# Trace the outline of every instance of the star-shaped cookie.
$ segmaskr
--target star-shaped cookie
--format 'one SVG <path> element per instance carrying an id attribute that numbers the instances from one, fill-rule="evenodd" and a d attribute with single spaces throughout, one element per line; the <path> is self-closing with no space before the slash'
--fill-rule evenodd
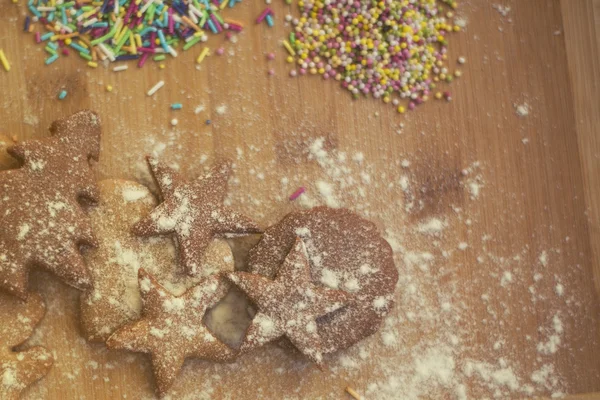
<path id="1" fill-rule="evenodd" d="M 299 237 L 285 259 L 276 277 L 272 280 L 260 275 L 243 272 L 228 273 L 227 277 L 247 294 L 258 310 L 247 332 L 239 352 L 245 352 L 284 336 L 288 338 L 298 350 L 318 365 L 322 366 L 322 345 L 316 320 L 320 317 L 339 309 L 348 303 L 352 297 L 345 292 L 315 285 L 311 280 L 308 258 L 303 241 Z"/>
<path id="2" fill-rule="evenodd" d="M 39 346 L 29 348 L 25 350 L 16 352 L 14 348 L 27 340 L 31 335 L 35 327 L 43 317 L 45 313 L 45 305 L 40 295 L 32 292 L 24 302 L 6 294 L 0 294 L 0 399 L 7 400 L 18 399 L 23 391 L 33 383 L 46 375 L 53 364 L 53 359 L 50 353 L 46 348 Z"/>
<path id="3" fill-rule="evenodd" d="M 202 266 L 205 250 L 214 237 L 229 237 L 257 233 L 261 233 L 261 229 L 253 221 L 228 207 L 223 205 L 227 189 L 227 183 L 231 168 L 230 162 L 224 161 L 216 164 L 212 169 L 209 174 L 192 182 L 184 182 L 177 172 L 155 159 L 148 157 L 148 163 L 155 180 L 160 190 L 163 202 L 151 212 L 148 216 L 137 223 L 133 228 L 134 233 L 141 236 L 174 235 L 179 251 L 181 263 L 189 275 L 198 275 Z"/>
<path id="4" fill-rule="evenodd" d="M 234 351 L 215 337 L 202 322 L 207 309 L 216 305 L 227 293 L 229 286 L 226 280 L 218 275 L 209 276 L 180 296 L 176 296 L 169 292 L 142 268 L 139 272 L 138 279 L 142 301 L 142 318 L 117 330 L 107 341 L 108 348 L 147 353 L 151 355 L 158 393 L 162 395 L 171 387 L 186 358 L 193 357 L 218 362 L 232 361 L 236 355 Z"/>

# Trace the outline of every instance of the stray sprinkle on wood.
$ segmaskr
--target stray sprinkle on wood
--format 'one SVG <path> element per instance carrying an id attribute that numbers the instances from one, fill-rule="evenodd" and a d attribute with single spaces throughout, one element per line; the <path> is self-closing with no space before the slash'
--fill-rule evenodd
<path id="1" fill-rule="evenodd" d="M 349 386 L 345 389 L 348 394 L 356 400 L 360 400 L 362 399 L 360 395 L 352 388 Z"/>

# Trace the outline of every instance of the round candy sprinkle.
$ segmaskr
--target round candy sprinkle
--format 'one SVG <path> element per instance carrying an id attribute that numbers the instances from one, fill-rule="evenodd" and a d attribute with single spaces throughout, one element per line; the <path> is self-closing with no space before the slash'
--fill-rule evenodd
<path id="1" fill-rule="evenodd" d="M 54 62 L 58 57 L 57 48 L 67 46 L 78 52 L 81 58 L 94 63 L 98 60 L 118 61 L 137 60 L 138 67 L 142 67 L 149 58 L 156 55 L 168 55 L 177 58 L 179 46 L 184 51 L 208 39 L 206 32 L 218 34 L 224 31 L 229 34 L 243 30 L 242 24 L 222 18 L 220 14 L 226 6 L 232 7 L 241 0 L 176 0 L 165 2 L 161 0 L 94 0 L 78 1 L 29 0 L 27 6 L 34 18 L 26 17 L 27 31 L 34 32 L 32 21 L 40 21 L 39 32 L 35 32 L 37 43 L 43 43 L 48 54 L 46 65 Z"/>
<path id="2" fill-rule="evenodd" d="M 460 30 L 446 18 L 444 9 L 458 7 L 455 0 L 326 0 L 298 0 L 301 17 L 292 20 L 293 32 L 282 43 L 299 68 L 299 74 L 319 74 L 325 79 L 334 78 L 356 98 L 369 95 L 393 103 L 394 98 L 405 99 L 406 105 L 397 108 L 399 112 L 411 110 L 428 99 L 428 95 L 438 81 L 450 82 L 453 76 L 446 66 L 449 33 Z"/>

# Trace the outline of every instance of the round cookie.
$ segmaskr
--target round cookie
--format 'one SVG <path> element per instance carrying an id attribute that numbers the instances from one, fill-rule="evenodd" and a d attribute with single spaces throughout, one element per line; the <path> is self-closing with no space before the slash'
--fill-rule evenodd
<path id="1" fill-rule="evenodd" d="M 139 318 L 142 306 L 138 285 L 138 269 L 143 268 L 154 276 L 170 291 L 179 295 L 204 276 L 219 272 L 233 270 L 233 258 L 229 245 L 221 240 L 211 242 L 203 258 L 201 275 L 193 278 L 187 276 L 177 264 L 176 252 L 172 241 L 169 237 L 141 238 L 131 233 L 131 227 L 151 212 L 158 203 L 147 187 L 131 181 L 112 179 L 98 182 L 99 200 L 97 206 L 90 210 L 89 215 L 98 243 L 98 247 L 88 252 L 85 258 L 92 277 L 93 287 L 82 294 L 80 303 L 81 311 L 81 326 L 87 341 L 104 342 L 118 328 Z"/>
<path id="2" fill-rule="evenodd" d="M 398 272 L 394 264 L 391 246 L 380 235 L 375 225 L 346 209 L 334 209 L 326 207 L 317 207 L 309 210 L 290 213 L 275 225 L 267 229 L 258 244 L 249 251 L 248 264 L 251 272 L 273 278 L 299 236 L 306 245 L 310 266 L 312 279 L 314 283 L 345 291 L 353 295 L 351 304 L 318 320 L 318 326 L 325 353 L 329 353 L 349 347 L 376 332 L 383 319 L 393 305 L 395 288 L 398 278 Z"/>

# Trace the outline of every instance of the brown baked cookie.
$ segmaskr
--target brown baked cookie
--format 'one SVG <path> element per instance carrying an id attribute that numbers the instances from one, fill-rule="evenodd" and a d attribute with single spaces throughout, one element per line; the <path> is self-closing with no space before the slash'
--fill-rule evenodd
<path id="1" fill-rule="evenodd" d="M 98 159 L 100 144 L 100 120 L 94 112 L 82 111 L 62 120 L 54 122 L 50 129 L 52 137 L 18 144 L 8 148 L 8 153 L 19 162 L 20 168 L 0 172 L 0 213 L 2 220 L 0 227 L 0 289 L 23 299 L 27 297 L 28 276 L 30 267 L 40 267 L 52 272 L 69 285 L 79 288 L 84 288 L 90 285 L 89 273 L 79 252 L 79 245 L 95 245 L 88 218 L 78 203 L 83 199 L 95 201 L 98 196 L 89 158 Z"/>
<path id="2" fill-rule="evenodd" d="M 98 204 L 89 211 L 92 226 L 99 246 L 86 254 L 85 259 L 92 277 L 93 286 L 81 295 L 81 324 L 84 336 L 88 341 L 103 342 L 118 328 L 139 318 L 142 306 L 138 285 L 138 270 L 142 266 L 171 292 L 181 294 L 200 279 L 188 277 L 177 265 L 174 246 L 170 238 L 142 238 L 131 234 L 131 227 L 150 212 L 157 205 L 157 201 L 146 187 L 135 182 L 123 180 L 106 180 L 98 182 L 99 194 Z M 207 248 L 201 272 L 208 274 L 225 271 L 233 271 L 234 265 L 231 249 L 227 243 L 221 240 L 212 242 Z"/>
<path id="3" fill-rule="evenodd" d="M 227 293 L 229 286 L 222 275 L 213 275 L 206 278 L 180 296 L 175 296 L 162 286 L 150 275 L 142 267 L 139 271 L 139 284 L 142 301 L 142 318 L 117 330 L 107 341 L 107 346 L 111 349 L 122 349 L 150 354 L 158 392 L 161 396 L 171 387 L 186 358 L 193 357 L 218 362 L 232 361 L 236 355 L 234 351 L 215 337 L 204 324 L 203 319 L 208 309 L 216 305 Z"/>
<path id="4" fill-rule="evenodd" d="M 18 167 L 17 161 L 7 153 L 7 149 L 16 143 L 10 138 L 0 134 L 0 170 L 12 169 Z"/>
<path id="5" fill-rule="evenodd" d="M 7 400 L 18 399 L 23 391 L 33 383 L 46 375 L 53 363 L 53 359 L 49 351 L 43 347 L 37 346 L 21 351 L 14 351 L 15 347 L 21 345 L 31 336 L 35 327 L 43 317 L 45 313 L 45 305 L 40 295 L 32 292 L 25 301 L 8 295 L 0 293 L 0 399 Z"/>
<path id="6" fill-rule="evenodd" d="M 322 340 L 324 353 L 330 353 L 350 346 L 376 332 L 383 319 L 393 305 L 395 288 L 398 278 L 398 272 L 394 264 L 391 246 L 380 235 L 375 225 L 346 209 L 334 209 L 326 207 L 317 207 L 310 210 L 292 212 L 275 225 L 267 229 L 258 244 L 250 250 L 248 261 L 249 271 L 272 278 L 277 274 L 283 261 L 296 242 L 296 237 L 300 237 L 305 243 L 310 264 L 312 279 L 315 284 L 345 291 L 352 295 L 351 304 L 318 320 L 318 330 Z"/>
<path id="7" fill-rule="evenodd" d="M 300 352 L 318 365 L 322 365 L 323 347 L 317 326 L 317 319 L 341 308 L 347 304 L 351 296 L 344 291 L 331 289 L 312 283 L 311 273 L 305 246 L 301 239 L 297 239 L 277 272 L 274 280 L 255 274 L 244 272 L 235 272 L 227 274 L 228 278 L 247 294 L 258 310 L 248 329 L 240 351 L 245 352 L 282 337 L 288 338 Z"/>
<path id="8" fill-rule="evenodd" d="M 148 158 L 148 162 L 155 180 L 160 190 L 163 202 L 153 210 L 151 214 L 136 224 L 132 230 L 135 234 L 146 237 L 164 235 L 174 235 L 179 252 L 181 263 L 189 275 L 197 275 L 202 274 L 201 268 L 206 248 L 214 238 L 237 236 L 261 232 L 258 226 L 248 218 L 230 208 L 223 205 L 227 190 L 227 183 L 231 169 L 230 162 L 224 161 L 216 164 L 206 176 L 191 182 L 185 182 L 176 171 L 152 158 Z"/>

